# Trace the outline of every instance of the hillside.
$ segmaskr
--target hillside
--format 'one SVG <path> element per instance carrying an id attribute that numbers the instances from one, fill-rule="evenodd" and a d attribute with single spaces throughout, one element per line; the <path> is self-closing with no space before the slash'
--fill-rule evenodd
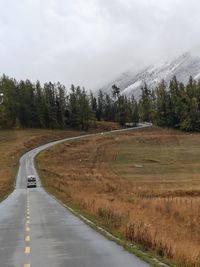
<path id="1" fill-rule="evenodd" d="M 187 52 L 170 61 L 164 62 L 166 61 L 161 61 L 157 63 L 152 65 L 141 71 L 136 74 L 130 73 L 132 72 L 123 73 L 120 77 L 103 87 L 103 92 L 109 92 L 113 84 L 115 84 L 122 90 L 122 94 L 129 96 L 134 95 L 137 99 L 141 93 L 140 87 L 146 82 L 151 89 L 155 89 L 158 83 L 163 79 L 168 83 L 175 74 L 177 79 L 185 84 L 189 80 L 189 76 L 193 76 L 196 80 L 200 78 L 200 54 L 198 50 L 193 50 L 188 52 Z"/>

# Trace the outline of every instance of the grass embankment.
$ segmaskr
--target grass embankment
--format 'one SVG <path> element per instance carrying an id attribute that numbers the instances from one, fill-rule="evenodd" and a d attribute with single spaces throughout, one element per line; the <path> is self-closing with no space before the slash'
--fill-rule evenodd
<path id="1" fill-rule="evenodd" d="M 179 266 L 200 266 L 200 134 L 186 134 L 171 130 L 164 130 L 155 128 L 120 134 L 99 136 L 88 139 L 66 142 L 41 153 L 38 158 L 38 163 L 43 179 L 43 183 L 47 190 L 67 204 L 77 208 L 117 235 L 142 245 L 146 249 L 153 251 L 164 258 L 168 258 L 178 263 Z"/>
<path id="2" fill-rule="evenodd" d="M 55 140 L 73 136 L 81 134 L 77 131 L 63 131 L 49 130 L 29 129 L 24 130 L 0 130 L 0 190 L 0 201 L 3 199 L 12 191 L 15 178 L 18 167 L 18 162 L 21 155 L 27 151 L 40 145 Z"/>

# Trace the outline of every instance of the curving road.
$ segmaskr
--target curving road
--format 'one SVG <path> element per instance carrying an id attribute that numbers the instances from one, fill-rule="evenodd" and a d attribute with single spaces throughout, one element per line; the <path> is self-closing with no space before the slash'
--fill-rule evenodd
<path id="1" fill-rule="evenodd" d="M 19 171 L 17 176 L 15 189 L 11 195 L 4 201 L 0 205 L 0 267 L 123 267 L 145 267 L 150 266 L 133 255 L 126 252 L 123 248 L 108 240 L 87 225 L 60 204 L 46 192 L 40 185 L 40 181 L 34 166 L 34 157 L 41 151 L 53 145 L 66 141 L 89 137 L 93 135 L 89 135 L 80 137 L 70 138 L 50 143 L 37 148 L 23 155 L 20 161 Z M 38 188 L 34 189 L 26 189 L 26 177 L 31 174 L 35 174 L 37 178 Z M 149 125 L 143 125 L 139 128 L 145 127 L 149 127 Z"/>

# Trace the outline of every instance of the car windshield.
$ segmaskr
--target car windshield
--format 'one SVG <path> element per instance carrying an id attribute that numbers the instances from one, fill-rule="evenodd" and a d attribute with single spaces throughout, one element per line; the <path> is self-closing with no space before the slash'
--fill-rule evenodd
<path id="1" fill-rule="evenodd" d="M 36 181 L 36 177 L 34 176 L 30 176 L 27 178 L 29 183 L 30 182 Z"/>

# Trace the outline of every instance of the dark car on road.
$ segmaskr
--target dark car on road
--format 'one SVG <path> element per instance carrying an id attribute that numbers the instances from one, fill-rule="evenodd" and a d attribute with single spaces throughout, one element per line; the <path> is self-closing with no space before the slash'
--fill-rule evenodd
<path id="1" fill-rule="evenodd" d="M 37 186 L 36 177 L 34 175 L 30 175 L 28 176 L 27 177 L 27 188 L 36 188 Z"/>

